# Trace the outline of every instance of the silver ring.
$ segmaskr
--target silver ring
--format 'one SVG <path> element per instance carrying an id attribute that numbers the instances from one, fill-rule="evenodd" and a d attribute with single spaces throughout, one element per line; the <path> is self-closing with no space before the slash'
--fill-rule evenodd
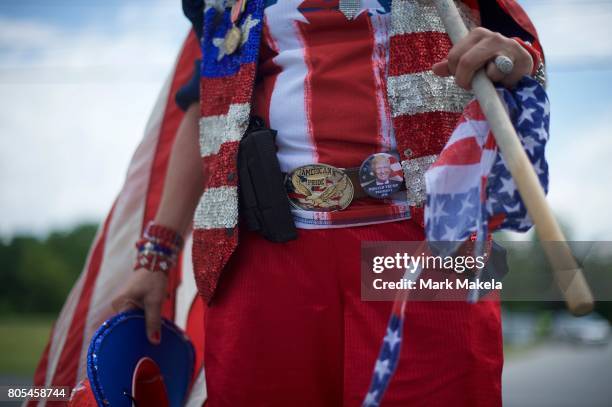
<path id="1" fill-rule="evenodd" d="M 514 65 L 513 61 L 508 57 L 504 55 L 500 55 L 495 58 L 494 62 L 497 69 L 505 75 L 508 75 L 513 71 Z"/>

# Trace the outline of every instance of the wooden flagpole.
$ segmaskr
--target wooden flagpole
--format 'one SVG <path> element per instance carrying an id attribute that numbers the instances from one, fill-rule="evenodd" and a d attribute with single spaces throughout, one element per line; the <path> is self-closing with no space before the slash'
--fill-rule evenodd
<path id="1" fill-rule="evenodd" d="M 553 270 L 555 278 L 564 295 L 566 304 L 571 313 L 578 316 L 589 313 L 593 308 L 594 303 L 590 288 L 568 245 L 566 240 L 546 200 L 545 194 L 500 99 L 491 81 L 482 69 L 475 74 L 472 83 L 472 88 L 495 137 L 497 144 L 531 218 L 534 223 L 538 234 Z M 467 35 L 468 31 L 455 5 L 453 0 L 433 0 L 451 40 L 454 44 Z"/>

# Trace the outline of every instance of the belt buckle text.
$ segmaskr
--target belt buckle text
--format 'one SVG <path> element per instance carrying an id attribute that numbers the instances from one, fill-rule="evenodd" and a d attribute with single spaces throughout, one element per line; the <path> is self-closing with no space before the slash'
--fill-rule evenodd
<path id="1" fill-rule="evenodd" d="M 331 212 L 345 209 L 351 203 L 354 193 L 354 186 L 346 173 L 340 169 L 326 164 L 309 164 L 296 168 L 286 175 L 285 183 L 290 203 L 296 208 L 311 211 Z"/>

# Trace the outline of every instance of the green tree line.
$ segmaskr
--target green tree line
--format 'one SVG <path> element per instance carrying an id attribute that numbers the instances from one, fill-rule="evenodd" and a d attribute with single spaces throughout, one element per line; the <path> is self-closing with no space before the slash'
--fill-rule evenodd
<path id="1" fill-rule="evenodd" d="M 55 314 L 59 312 L 69 292 L 83 268 L 89 250 L 98 226 L 94 224 L 83 224 L 70 230 L 53 232 L 44 238 L 40 238 L 28 235 L 16 236 L 6 242 L 0 243 L 0 262 L 1 274 L 3 281 L 0 285 L 0 314 L 42 313 Z"/>

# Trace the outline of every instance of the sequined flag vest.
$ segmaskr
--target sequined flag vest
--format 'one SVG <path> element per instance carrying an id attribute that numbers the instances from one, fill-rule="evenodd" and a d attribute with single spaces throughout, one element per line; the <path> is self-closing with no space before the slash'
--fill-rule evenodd
<path id="1" fill-rule="evenodd" d="M 265 0 L 249 0 L 237 24 L 243 34 L 237 50 L 229 55 L 223 41 L 232 25 L 230 14 L 231 5 L 218 0 L 207 0 L 204 12 L 204 27 L 202 40 L 200 146 L 204 178 L 204 190 L 196 210 L 194 221 L 193 246 L 194 273 L 199 292 L 207 303 L 211 300 L 221 272 L 238 244 L 238 190 L 237 159 L 238 143 L 248 127 L 261 35 Z M 453 78 L 439 78 L 429 70 L 433 64 L 445 58 L 452 45 L 433 4 L 426 0 L 391 0 L 391 26 L 387 91 L 397 145 L 405 175 L 408 197 L 414 208 L 413 215 L 417 220 L 422 217 L 421 206 L 425 197 L 424 174 L 446 142 L 471 95 L 455 85 Z M 535 30 L 522 10 L 514 1 L 498 0 L 499 7 L 513 17 L 516 22 L 535 37 Z M 457 2 L 467 26 L 472 27 L 481 24 L 477 0 Z"/>

